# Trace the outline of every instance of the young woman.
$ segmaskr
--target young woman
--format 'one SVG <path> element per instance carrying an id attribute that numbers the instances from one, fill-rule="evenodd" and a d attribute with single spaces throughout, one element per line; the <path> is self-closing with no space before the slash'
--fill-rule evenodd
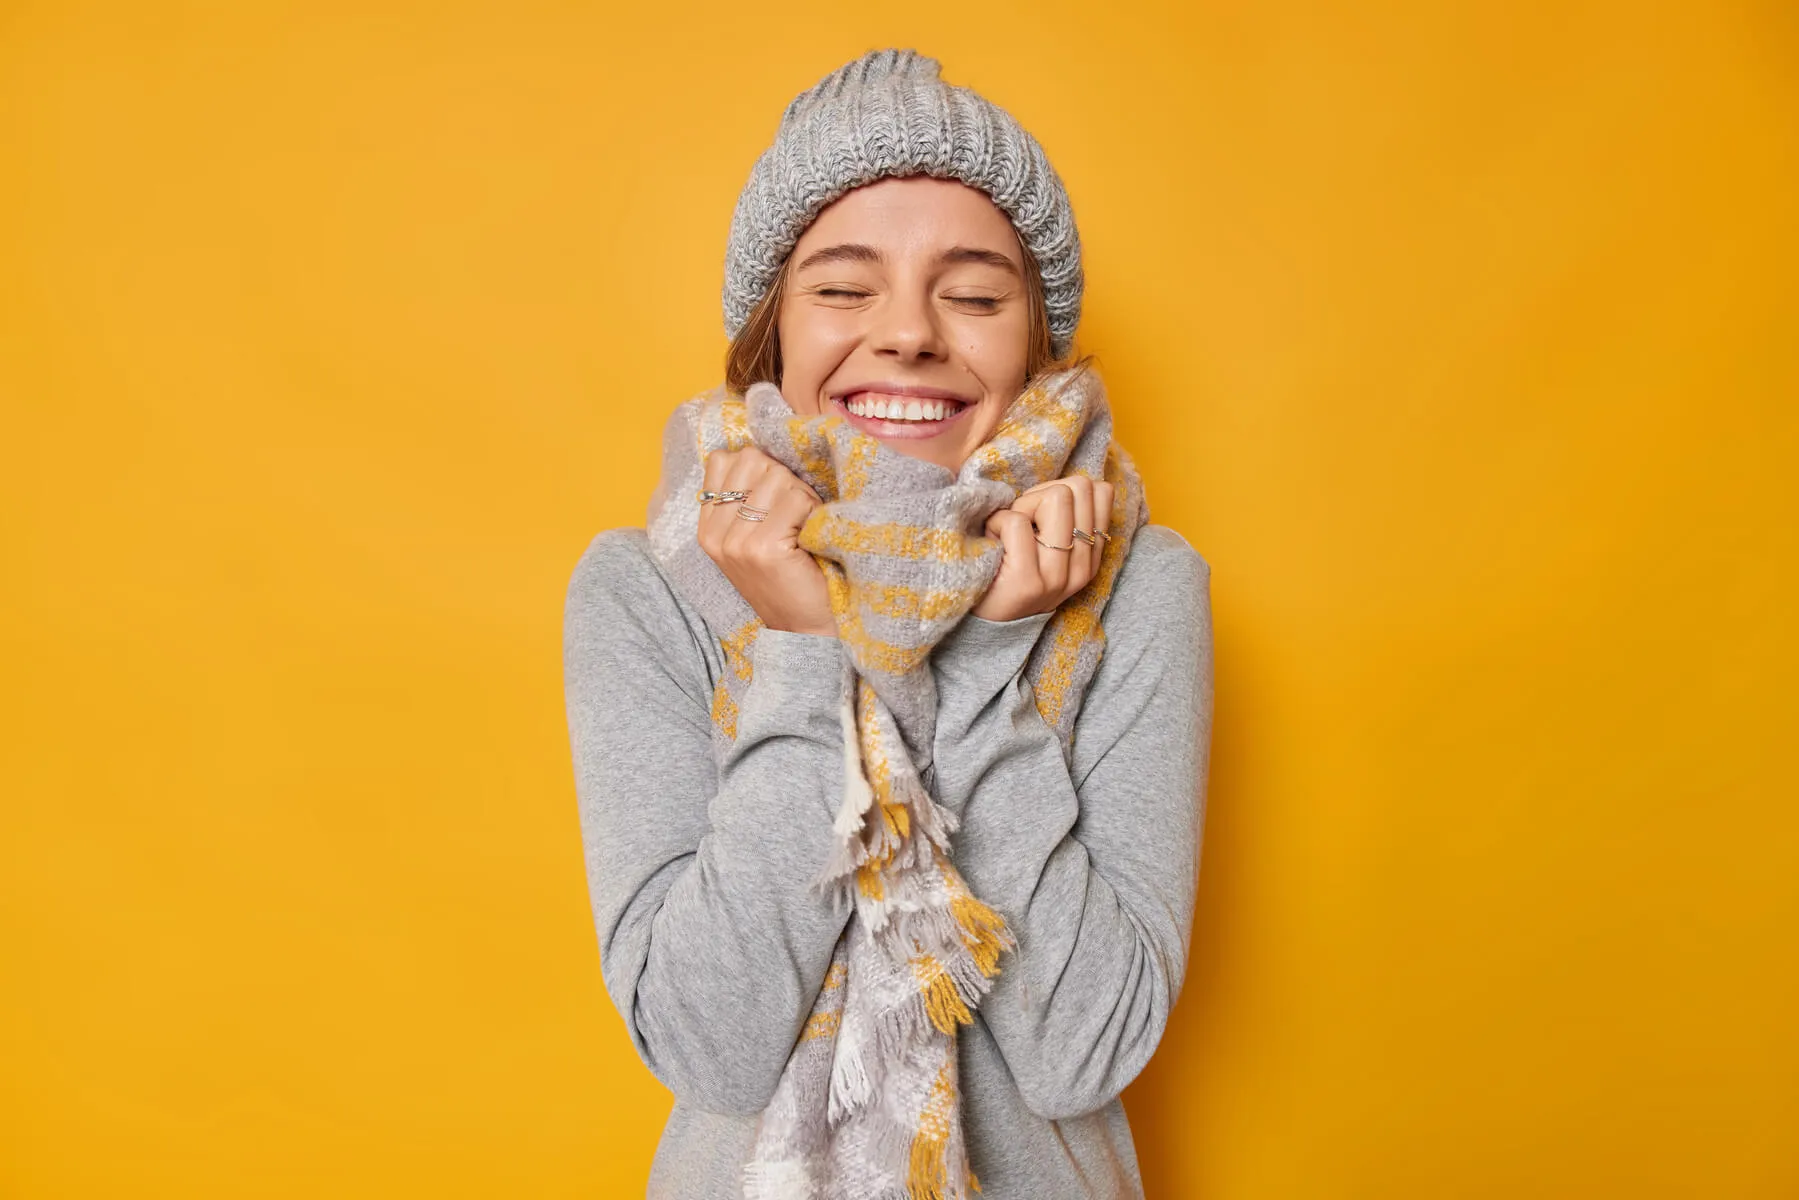
<path id="1" fill-rule="evenodd" d="M 726 260 L 727 383 L 675 408 L 647 526 L 601 532 L 576 566 L 566 610 L 566 690 L 589 882 L 607 986 L 642 1061 L 676 1097 L 650 1176 L 650 1195 L 693 1200 L 788 1197 L 1026 1200 L 1143 1194 L 1121 1092 L 1153 1054 L 1179 992 L 1189 941 L 1209 750 L 1212 679 L 1208 564 L 1176 533 L 1152 523 L 1092 364 L 1069 359 L 1081 294 L 1080 248 L 1066 194 L 1038 145 L 1004 110 L 941 80 L 933 59 L 885 50 L 849 63 L 794 100 L 739 200 Z"/>

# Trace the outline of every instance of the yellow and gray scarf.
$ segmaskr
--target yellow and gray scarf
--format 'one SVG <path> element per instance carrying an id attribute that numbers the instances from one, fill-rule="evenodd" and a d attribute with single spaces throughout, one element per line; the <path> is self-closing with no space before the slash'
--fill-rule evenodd
<path id="1" fill-rule="evenodd" d="M 1104 388 L 1092 370 L 1077 366 L 1045 376 L 1014 400 L 995 433 L 956 471 L 903 455 L 834 416 L 797 417 L 774 384 L 754 384 L 740 397 L 719 388 L 681 404 L 666 425 L 662 476 L 647 515 L 650 544 L 665 573 L 719 636 L 727 668 L 715 687 L 710 713 L 721 758 L 735 738 L 737 705 L 752 678 L 751 649 L 763 624 L 696 541 L 705 455 L 755 445 L 789 468 L 823 498 L 797 539 L 823 569 L 843 651 L 845 774 L 833 853 L 813 885 L 851 898 L 853 910 L 770 1103 L 761 1115 L 744 1177 L 747 1200 L 964 1200 L 980 1187 L 969 1168 L 961 1127 L 956 1036 L 992 985 L 1002 952 L 1016 947 L 1004 919 L 970 892 L 949 855 L 957 818 L 929 795 L 907 746 L 930 746 L 937 716 L 930 652 L 982 596 L 1000 568 L 1001 544 L 983 532 L 986 519 L 1032 485 L 1078 473 L 1115 485 L 1101 562 L 1094 580 L 1056 610 L 1025 666 L 1039 712 L 1069 752 L 1078 707 L 1105 644 L 1100 616 L 1147 508 L 1137 471 L 1114 439 Z"/>

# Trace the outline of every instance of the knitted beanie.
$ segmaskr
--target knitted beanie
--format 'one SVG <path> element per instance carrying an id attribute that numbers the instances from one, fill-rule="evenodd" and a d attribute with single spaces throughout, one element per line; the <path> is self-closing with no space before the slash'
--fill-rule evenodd
<path id="1" fill-rule="evenodd" d="M 875 50 L 836 70 L 788 104 L 773 143 L 758 159 L 735 208 L 727 247 L 723 301 L 726 333 L 735 338 L 806 228 L 825 206 L 852 189 L 884 177 L 926 175 L 957 180 L 985 192 L 1009 218 L 1039 265 L 1054 355 L 1068 353 L 1079 317 L 1083 286 L 1080 245 L 1069 197 L 1038 142 L 1006 112 L 969 89 L 943 83 L 938 61 L 909 50 Z"/>

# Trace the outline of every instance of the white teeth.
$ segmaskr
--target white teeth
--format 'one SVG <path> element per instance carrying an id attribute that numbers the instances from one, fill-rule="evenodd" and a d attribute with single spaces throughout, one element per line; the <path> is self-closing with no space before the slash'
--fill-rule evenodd
<path id="1" fill-rule="evenodd" d="M 892 421 L 940 421 L 955 410 L 949 401 L 890 398 L 869 398 L 859 395 L 846 399 L 845 404 L 849 412 L 859 416 Z"/>

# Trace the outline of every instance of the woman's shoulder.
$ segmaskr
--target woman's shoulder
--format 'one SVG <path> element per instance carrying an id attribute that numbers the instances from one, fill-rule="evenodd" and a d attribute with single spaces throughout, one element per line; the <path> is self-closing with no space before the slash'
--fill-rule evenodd
<path id="1" fill-rule="evenodd" d="M 568 594 L 571 602 L 616 597 L 622 593 L 666 594 L 672 601 L 674 593 L 654 560 L 645 530 L 640 527 L 627 526 L 602 530 L 592 537 L 576 563 L 569 581 Z"/>
<path id="2" fill-rule="evenodd" d="M 1120 570 L 1109 605 L 1115 612 L 1145 606 L 1153 608 L 1169 604 L 1190 606 L 1209 595 L 1210 564 L 1179 532 L 1168 526 L 1146 523 L 1136 532 L 1125 561 Z"/>
<path id="3" fill-rule="evenodd" d="M 1101 618 L 1107 641 L 1099 670 L 1114 680 L 1130 676 L 1153 682 L 1158 671 L 1188 657 L 1209 657 L 1212 629 L 1209 563 L 1182 535 L 1170 527 L 1150 524 L 1139 528 Z M 1151 664 L 1155 669 L 1139 674 L 1139 668 Z"/>
<path id="4" fill-rule="evenodd" d="M 707 640 L 703 619 L 682 600 L 656 560 L 644 527 L 627 526 L 602 530 L 592 538 L 573 567 L 566 594 L 566 623 L 570 640 L 591 634 L 611 638 L 632 636 L 665 650 L 682 644 L 693 644 L 697 658 L 704 659 Z"/>

